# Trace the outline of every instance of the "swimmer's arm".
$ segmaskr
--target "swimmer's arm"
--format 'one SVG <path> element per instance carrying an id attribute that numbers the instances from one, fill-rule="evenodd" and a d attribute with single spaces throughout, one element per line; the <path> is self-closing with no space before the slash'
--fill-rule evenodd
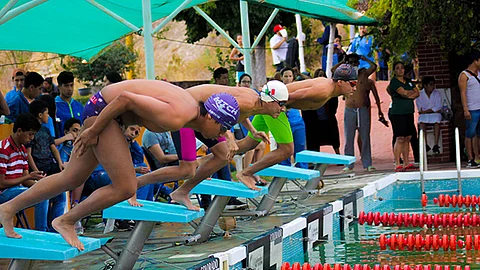
<path id="1" fill-rule="evenodd" d="M 367 76 L 371 75 L 373 73 L 377 70 L 377 65 L 369 59 L 364 56 L 362 56 L 359 58 L 365 61 L 369 64 L 369 68 L 367 68 L 366 72 Z"/>
<path id="2" fill-rule="evenodd" d="M 178 155 L 176 154 L 165 154 L 163 150 L 161 148 L 159 144 L 154 144 L 156 145 L 153 145 L 149 148 L 148 149 L 152 154 L 160 163 L 165 164 L 179 160 L 178 159 Z"/>
<path id="3" fill-rule="evenodd" d="M 245 120 L 240 123 L 249 131 L 253 134 L 255 134 L 257 131 L 253 126 L 249 118 L 246 118 Z"/>

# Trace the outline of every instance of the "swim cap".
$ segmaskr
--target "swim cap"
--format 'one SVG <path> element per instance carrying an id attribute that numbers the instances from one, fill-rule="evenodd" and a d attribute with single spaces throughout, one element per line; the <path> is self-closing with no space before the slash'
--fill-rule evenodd
<path id="1" fill-rule="evenodd" d="M 353 80 L 357 80 L 357 72 L 353 66 L 349 64 L 340 64 L 342 65 L 338 66 L 333 75 L 333 80 L 338 81 L 336 80 L 348 81 Z"/>
<path id="2" fill-rule="evenodd" d="M 207 111 L 212 117 L 216 121 L 228 129 L 231 129 L 238 121 L 240 114 L 240 109 L 238 104 L 236 100 L 232 95 L 225 93 L 220 93 L 211 95 L 204 104 Z"/>
<path id="3" fill-rule="evenodd" d="M 262 88 L 260 95 L 261 96 L 261 100 L 266 102 L 279 101 L 288 101 L 289 94 L 288 91 L 287 86 L 283 83 L 279 81 L 275 80 L 272 80 L 266 83 Z"/>

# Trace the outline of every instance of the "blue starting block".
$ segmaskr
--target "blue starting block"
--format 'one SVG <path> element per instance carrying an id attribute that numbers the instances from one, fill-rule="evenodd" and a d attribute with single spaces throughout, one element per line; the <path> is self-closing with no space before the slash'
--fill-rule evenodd
<path id="1" fill-rule="evenodd" d="M 32 269 L 36 260 L 67 260 L 92 251 L 99 249 L 113 238 L 102 238 L 98 239 L 86 237 L 79 237 L 80 241 L 84 244 L 85 250 L 80 252 L 75 248 L 69 245 L 59 234 L 23 229 L 15 229 L 16 232 L 22 235 L 22 239 L 6 238 L 2 227 L 0 230 L 0 259 L 12 259 L 8 269 Z"/>
<path id="2" fill-rule="evenodd" d="M 103 211 L 103 217 L 111 219 L 121 219 L 136 220 L 136 225 L 119 257 L 112 251 L 107 252 L 116 262 L 114 269 L 133 269 L 135 263 L 142 251 L 145 243 L 153 230 L 154 226 L 156 222 L 183 222 L 181 223 L 191 222 L 195 219 L 202 217 L 204 214 L 204 210 L 196 211 L 192 211 L 183 206 L 171 204 L 139 200 L 143 207 L 136 207 L 129 205 L 127 201 L 119 203 Z M 158 239 L 156 243 L 160 244 L 175 243 L 181 242 L 186 243 L 196 242 L 200 235 L 187 236 Z"/>
<path id="3" fill-rule="evenodd" d="M 260 202 L 257 207 L 257 211 L 265 211 L 269 212 L 273 206 L 275 202 L 287 180 L 293 181 L 301 190 L 299 191 L 287 192 L 283 192 L 284 195 L 299 194 L 297 193 L 309 195 L 315 192 L 315 191 L 305 189 L 297 180 L 315 181 L 320 178 L 320 172 L 315 170 L 311 170 L 281 165 L 275 165 L 260 171 L 256 173 L 256 175 L 274 177 L 268 188 L 268 195 L 264 196 Z"/>
<path id="4" fill-rule="evenodd" d="M 320 178 L 316 179 L 317 180 L 307 182 L 304 187 L 306 189 L 313 189 L 317 187 L 324 177 L 324 173 L 329 165 L 335 165 L 339 164 L 344 165 L 349 165 L 355 162 L 356 158 L 353 156 L 340 155 L 336 154 L 326 153 L 314 151 L 305 150 L 296 154 L 296 162 L 315 163 L 315 170 L 320 171 Z M 352 177 L 356 174 L 353 173 L 349 174 L 344 174 L 338 176 L 340 177 Z M 304 195 L 300 195 L 299 199 L 304 199 L 307 197 Z M 339 178 L 335 176 L 331 178 Z"/>
<path id="5" fill-rule="evenodd" d="M 264 211 L 233 211 L 223 212 L 231 196 L 232 197 L 238 197 L 250 199 L 252 200 L 257 197 L 262 196 L 268 193 L 268 189 L 264 187 L 259 190 L 251 190 L 242 183 L 228 181 L 215 179 L 204 180 L 192 190 L 192 193 L 197 194 L 215 195 L 215 196 L 210 206 L 199 224 L 195 228 L 194 234 L 199 234 L 200 236 L 197 242 L 199 243 L 207 241 L 220 216 L 257 216 L 255 217 L 263 216 L 268 212 Z"/>

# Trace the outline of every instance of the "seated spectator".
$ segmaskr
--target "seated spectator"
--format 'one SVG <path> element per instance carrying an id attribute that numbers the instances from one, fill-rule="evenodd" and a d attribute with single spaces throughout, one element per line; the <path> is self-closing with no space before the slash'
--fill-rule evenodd
<path id="1" fill-rule="evenodd" d="M 103 80 L 104 84 L 104 87 L 109 85 L 112 84 L 123 81 L 123 79 L 118 73 L 114 72 L 109 72 L 104 76 Z"/>
<path id="2" fill-rule="evenodd" d="M 59 91 L 58 86 L 53 83 L 53 78 L 51 77 L 47 77 L 43 83 L 42 94 L 43 95 L 49 95 L 53 97 L 54 98 L 59 95 Z"/>
<path id="3" fill-rule="evenodd" d="M 65 136 L 59 139 L 55 139 L 55 143 L 58 147 L 58 148 L 62 162 L 66 165 L 70 159 L 71 153 L 73 149 L 73 143 L 81 129 L 81 125 L 80 120 L 75 118 L 71 118 L 65 122 L 64 128 L 64 132 Z"/>
<path id="4" fill-rule="evenodd" d="M 34 139 L 26 145 L 28 157 L 28 161 L 31 171 L 40 171 L 47 175 L 46 176 L 58 173 L 64 168 L 60 155 L 55 145 L 54 140 L 49 131 L 45 126 L 41 126 L 35 135 Z M 49 200 L 48 219 L 48 227 L 51 228 L 51 223 L 56 217 L 60 216 L 64 213 L 66 204 L 66 198 L 65 193 L 62 193 Z M 39 100 L 34 100 L 29 106 L 30 113 L 37 118 L 37 120 L 40 124 L 48 122 L 48 104 Z"/>
<path id="5" fill-rule="evenodd" d="M 83 111 L 83 105 L 79 102 L 72 98 L 74 87 L 74 78 L 73 73 L 66 71 L 62 71 L 57 78 L 60 95 L 55 98 L 56 105 L 57 109 L 56 117 L 58 118 L 57 121 L 59 121 L 58 129 L 60 133 L 59 136 L 63 136 L 63 126 L 66 121 L 71 118 L 82 120 L 81 116 Z"/>
<path id="6" fill-rule="evenodd" d="M 12 80 L 14 84 L 13 89 L 8 92 L 5 96 L 5 101 L 6 99 L 7 105 L 24 87 L 24 83 L 26 75 L 26 71 L 23 69 L 18 68 L 13 71 Z"/>
<path id="7" fill-rule="evenodd" d="M 15 122 L 17 115 L 29 112 L 29 104 L 41 94 L 41 88 L 44 80 L 42 76 L 35 72 L 31 72 L 26 75 L 23 89 L 17 94 L 14 95 L 8 104 L 9 109 L 10 113 L 7 117 L 11 122 Z"/>
<path id="8" fill-rule="evenodd" d="M 422 81 L 422 84 L 424 88 L 420 91 L 420 95 L 416 100 L 417 109 L 419 114 L 418 121 L 420 129 L 424 130 L 424 135 L 426 147 L 426 152 L 430 151 L 430 147 L 427 142 L 426 129 L 426 124 L 434 124 L 434 136 L 435 142 L 432 151 L 436 154 L 440 153 L 440 148 L 438 144 L 439 140 L 440 132 L 440 123 L 442 119 L 441 111 L 442 107 L 442 99 L 441 95 L 439 91 L 435 89 L 435 84 L 434 77 L 430 76 L 425 76 Z"/>
<path id="9" fill-rule="evenodd" d="M 0 141 L 0 204 L 7 202 L 25 191 L 39 180 L 45 177 L 42 171 L 33 171 L 29 174 L 27 151 L 24 145 L 29 143 L 34 137 L 36 132 L 40 129 L 41 125 L 35 117 L 30 114 L 19 114 L 13 128 L 14 133 L 6 139 Z M 38 231 L 48 231 L 47 224 L 48 200 L 35 205 L 35 226 Z"/>

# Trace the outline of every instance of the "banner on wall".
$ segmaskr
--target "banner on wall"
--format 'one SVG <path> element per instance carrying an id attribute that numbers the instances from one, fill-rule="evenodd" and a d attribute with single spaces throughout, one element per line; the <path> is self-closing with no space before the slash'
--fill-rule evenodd
<path id="1" fill-rule="evenodd" d="M 280 268 L 282 264 L 282 254 L 283 250 L 282 246 L 283 236 L 283 228 L 275 228 L 243 244 L 246 248 L 247 255 L 243 267 L 252 269 L 257 270 L 275 270 Z"/>
<path id="2" fill-rule="evenodd" d="M 324 241 L 328 240 L 328 234 L 325 234 L 325 231 L 332 231 L 330 230 L 325 230 L 325 226 L 332 226 L 332 224 L 325 224 L 325 216 L 333 212 L 333 206 L 330 204 L 325 204 L 323 207 L 314 212 L 309 213 L 303 216 L 306 220 L 307 225 L 305 229 L 303 229 L 303 236 L 309 240 L 304 242 L 304 249 L 308 251 L 313 249 L 313 247 L 319 244 Z"/>
<path id="3" fill-rule="evenodd" d="M 340 232 L 348 231 L 348 229 L 352 224 L 355 220 L 354 217 L 357 217 L 359 212 L 363 209 L 363 190 L 359 189 L 355 191 L 346 195 L 342 198 L 343 204 L 343 210 L 340 211 Z"/>

